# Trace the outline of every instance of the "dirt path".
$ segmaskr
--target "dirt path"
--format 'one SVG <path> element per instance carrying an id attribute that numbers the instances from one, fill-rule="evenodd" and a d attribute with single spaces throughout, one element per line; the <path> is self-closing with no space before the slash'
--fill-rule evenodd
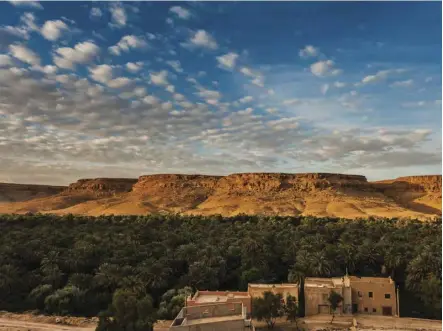
<path id="1" fill-rule="evenodd" d="M 81 327 L 71 326 L 59 324 L 53 324 L 30 322 L 28 321 L 14 320 L 7 318 L 0 318 L 0 330 L 11 331 L 56 331 L 94 331 L 96 326 L 85 327 Z"/>

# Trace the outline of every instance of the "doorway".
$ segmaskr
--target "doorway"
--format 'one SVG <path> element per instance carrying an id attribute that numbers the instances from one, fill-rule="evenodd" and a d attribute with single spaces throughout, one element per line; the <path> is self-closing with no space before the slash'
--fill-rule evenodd
<path id="1" fill-rule="evenodd" d="M 392 307 L 382 307 L 382 315 L 387 316 L 392 316 Z"/>

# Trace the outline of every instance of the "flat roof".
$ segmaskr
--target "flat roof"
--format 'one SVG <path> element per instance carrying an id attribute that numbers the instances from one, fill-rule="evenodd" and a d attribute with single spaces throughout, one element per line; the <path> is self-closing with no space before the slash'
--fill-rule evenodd
<path id="1" fill-rule="evenodd" d="M 234 299 L 240 299 L 249 298 L 249 294 L 246 292 L 232 292 L 226 291 L 228 292 L 214 291 L 199 291 L 190 299 L 198 303 L 220 303 L 227 302 L 227 300 L 231 298 Z"/>
<path id="2" fill-rule="evenodd" d="M 391 277 L 363 277 L 353 276 L 349 276 L 351 282 L 357 282 L 376 283 L 386 283 L 390 284 L 394 282 Z"/>
<path id="3" fill-rule="evenodd" d="M 323 278 L 315 277 L 305 277 L 305 286 L 308 287 L 329 287 L 327 286 L 334 287 L 341 286 L 346 281 L 346 277 L 350 280 L 351 284 L 356 282 L 369 283 L 385 283 L 389 284 L 394 283 L 392 279 L 388 277 L 369 277 L 346 276 L 342 277 Z"/>
<path id="4" fill-rule="evenodd" d="M 281 287 L 299 287 L 299 285 L 294 283 L 284 283 L 280 284 L 248 284 L 248 287 L 264 288 Z"/>

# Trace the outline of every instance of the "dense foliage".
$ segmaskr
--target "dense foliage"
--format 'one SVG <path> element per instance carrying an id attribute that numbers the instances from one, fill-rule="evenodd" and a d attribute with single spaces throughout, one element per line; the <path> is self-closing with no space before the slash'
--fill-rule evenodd
<path id="1" fill-rule="evenodd" d="M 234 218 L 181 216 L 108 216 L 98 217 L 34 215 L 0 215 L 0 310 L 16 311 L 34 309 L 53 314 L 67 314 L 89 316 L 101 314 L 101 329 L 123 329 L 116 324 L 129 318 L 133 324 L 132 329 L 149 328 L 155 318 L 172 318 L 183 304 L 189 286 L 195 289 L 246 290 L 248 282 L 274 282 L 303 281 L 304 276 L 342 276 L 347 268 L 350 274 L 365 276 L 392 276 L 400 287 L 400 308 L 403 316 L 441 318 L 441 221 L 422 223 L 416 221 L 319 219 L 308 217 L 262 217 L 240 216 Z M 124 310 L 132 306 L 132 312 Z"/>

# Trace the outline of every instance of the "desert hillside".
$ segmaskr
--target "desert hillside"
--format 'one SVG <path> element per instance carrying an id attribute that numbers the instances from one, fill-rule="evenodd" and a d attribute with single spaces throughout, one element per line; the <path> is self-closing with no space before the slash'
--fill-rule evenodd
<path id="1" fill-rule="evenodd" d="M 61 186 L 37 185 L 18 184 L 8 183 L 0 183 L 0 203 L 7 202 L 18 202 L 23 201 L 50 196 L 57 194 L 62 192 L 67 187 Z"/>
<path id="2" fill-rule="evenodd" d="M 224 176 L 187 175 L 171 174 L 142 176 L 138 179 L 101 178 L 95 179 L 82 179 L 65 188 L 59 187 L 49 191 L 48 187 L 42 187 L 42 193 L 35 192 L 28 198 L 3 199 L 0 203 L 0 213 L 11 213 L 43 212 L 61 214 L 69 213 L 90 215 L 113 214 L 141 214 L 165 212 L 204 215 L 219 214 L 229 216 L 241 214 L 334 216 L 347 218 L 366 217 L 414 217 L 423 219 L 441 216 L 441 175 L 404 177 L 376 182 L 368 182 L 365 176 L 322 173 L 287 174 L 279 173 L 244 173 Z M 16 184 L 8 186 L 0 186 L 0 196 L 12 196 L 12 192 L 20 191 Z"/>

